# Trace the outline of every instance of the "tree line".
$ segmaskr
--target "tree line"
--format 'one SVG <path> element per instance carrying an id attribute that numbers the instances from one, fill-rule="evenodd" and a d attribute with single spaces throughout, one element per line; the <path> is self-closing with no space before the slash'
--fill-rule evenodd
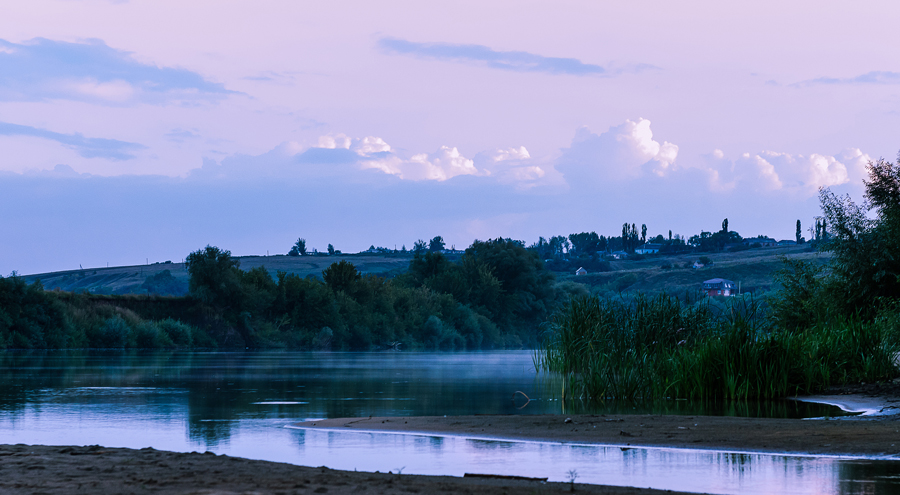
<path id="1" fill-rule="evenodd" d="M 319 278 L 279 272 L 273 277 L 263 266 L 244 271 L 230 252 L 211 245 L 189 254 L 185 260 L 190 277 L 187 297 L 105 296 L 44 291 L 39 281 L 29 285 L 18 277 L 0 278 L 0 348 L 134 347 L 230 347 L 359 350 L 394 348 L 451 349 L 484 349 L 534 347 L 539 340 L 540 325 L 571 292 L 585 291 L 576 284 L 557 284 L 536 253 L 525 248 L 522 241 L 501 238 L 474 242 L 457 261 L 451 261 L 437 249 L 416 252 L 406 273 L 390 279 L 362 273 L 346 259 L 329 265 Z"/>

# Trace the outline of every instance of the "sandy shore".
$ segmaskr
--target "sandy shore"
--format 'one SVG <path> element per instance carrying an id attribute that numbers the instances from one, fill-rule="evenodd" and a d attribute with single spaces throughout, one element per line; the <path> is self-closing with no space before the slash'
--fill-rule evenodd
<path id="1" fill-rule="evenodd" d="M 496 416 L 339 418 L 299 423 L 295 427 L 466 436 L 485 438 L 613 445 L 705 449 L 744 452 L 757 452 L 900 458 L 900 416 L 883 416 L 873 419 L 796 420 L 705 416 L 643 415 L 583 415 L 561 416 L 556 415 L 518 416 Z"/>
<path id="2" fill-rule="evenodd" d="M 517 493 L 557 494 L 570 493 L 572 486 L 567 483 L 547 483 L 525 480 L 404 475 L 381 473 L 357 473 L 208 454 L 167 452 L 150 449 L 137 450 L 116 448 L 3 445 L 0 449 L 0 493 L 7 494 L 199 494 L 360 494 L 484 494 L 497 495 Z M 615 495 L 656 495 L 679 493 L 657 490 L 577 484 L 573 485 L 575 493 Z"/>
<path id="3" fill-rule="evenodd" d="M 0 450 L 0 493 L 57 494 L 80 493 L 126 494 L 236 494 L 383 493 L 388 494 L 443 493 L 447 494 L 570 493 L 571 484 L 516 479 L 409 475 L 351 472 L 207 454 L 166 452 L 149 449 L 136 450 L 119 448 L 1 445 Z M 694 416 L 518 415 L 514 416 L 398 417 L 341 418 L 298 423 L 292 427 L 354 431 L 373 431 L 534 441 L 737 451 L 873 457 L 900 459 L 900 415 L 876 415 L 871 419 L 798 420 Z M 637 488 L 574 484 L 576 493 L 621 495 L 653 495 L 672 492 Z M 841 397 L 848 407 L 857 407 L 852 398 Z"/>

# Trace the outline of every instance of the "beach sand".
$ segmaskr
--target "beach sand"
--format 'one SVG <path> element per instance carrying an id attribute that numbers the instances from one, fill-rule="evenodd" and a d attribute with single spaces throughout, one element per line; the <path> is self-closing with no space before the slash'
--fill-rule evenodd
<path id="1" fill-rule="evenodd" d="M 405 474 L 352 472 L 246 459 L 208 453 L 179 453 L 145 449 L 11 445 L 0 445 L 0 493 L 23 494 L 133 494 L 308 494 L 319 493 L 452 494 L 571 493 L 572 484 L 516 479 L 411 475 Z M 291 424 L 291 427 L 351 431 L 376 431 L 430 435 L 448 435 L 492 439 L 538 441 L 637 447 L 683 448 L 746 452 L 852 456 L 900 459 L 900 414 L 885 414 L 889 408 L 868 397 L 864 401 L 847 395 L 821 399 L 840 402 L 850 410 L 865 401 L 870 416 L 847 419 L 818 419 L 812 420 L 690 416 L 628 415 L 536 415 L 431 417 L 390 417 L 338 418 Z M 575 493 L 622 495 L 652 495 L 675 492 L 637 488 L 575 484 Z"/>

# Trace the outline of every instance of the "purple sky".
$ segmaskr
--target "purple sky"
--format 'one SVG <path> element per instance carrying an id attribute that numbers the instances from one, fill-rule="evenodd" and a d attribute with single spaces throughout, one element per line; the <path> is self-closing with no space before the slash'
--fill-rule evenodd
<path id="1" fill-rule="evenodd" d="M 818 212 L 817 187 L 826 185 L 859 198 L 867 160 L 895 157 L 900 145 L 900 66 L 895 22 L 900 15 L 897 2 L 754 2 L 741 7 L 721 2 L 293 2 L 36 0 L 4 4 L 0 31 L 0 275 L 180 259 L 209 243 L 239 254 L 285 253 L 300 235 L 313 247 L 359 251 L 372 244 L 398 248 L 439 234 L 461 249 L 477 238 L 511 237 L 533 242 L 539 237 L 589 231 L 616 236 L 623 222 L 647 224 L 649 232 L 690 234 L 719 228 L 723 217 L 741 234 L 793 238 L 797 218 L 807 227 Z"/>

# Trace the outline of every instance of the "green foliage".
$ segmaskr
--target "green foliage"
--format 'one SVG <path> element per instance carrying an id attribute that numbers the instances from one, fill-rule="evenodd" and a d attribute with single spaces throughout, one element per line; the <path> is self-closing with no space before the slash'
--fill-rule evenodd
<path id="1" fill-rule="evenodd" d="M 691 304 L 663 294 L 652 298 L 639 295 L 631 300 L 590 297 L 574 299 L 554 315 L 544 347 L 536 354 L 536 365 L 541 369 L 562 373 L 566 380 L 565 395 L 592 400 L 690 398 L 717 400 L 773 399 L 801 393 L 814 393 L 835 384 L 888 379 L 898 375 L 892 360 L 898 349 L 895 330 L 899 315 L 891 310 L 872 323 L 855 318 L 836 318 L 804 330 L 790 330 L 774 326 L 754 300 L 736 298 L 728 301 L 722 312 L 713 311 L 707 303 Z"/>
<path id="2" fill-rule="evenodd" d="M 445 243 L 442 236 L 436 236 L 429 241 L 429 251 L 435 252 L 436 251 L 441 251 L 445 248 Z"/>
<path id="3" fill-rule="evenodd" d="M 14 348 L 66 348 L 69 344 L 71 326 L 65 317 L 64 310 L 43 288 L 38 281 L 30 285 L 17 276 L 6 278 L 0 277 L 0 346 Z"/>
<path id="4" fill-rule="evenodd" d="M 188 288 L 183 281 L 178 280 L 171 274 L 170 270 L 164 270 L 153 275 L 147 277 L 141 287 L 147 294 L 168 295 L 183 295 L 188 292 Z"/>
<path id="5" fill-rule="evenodd" d="M 334 291 L 342 291 L 353 294 L 358 282 L 362 279 L 361 275 L 353 264 L 342 259 L 340 262 L 334 263 L 324 270 L 322 274 L 323 279 L 328 287 Z"/>
<path id="6" fill-rule="evenodd" d="M 206 248 L 190 253 L 186 259 L 186 267 L 190 275 L 189 288 L 190 295 L 206 304 L 218 307 L 240 308 L 240 303 L 242 295 L 240 263 L 231 257 L 230 251 L 224 250 L 211 246 L 206 246 Z"/>
<path id="7" fill-rule="evenodd" d="M 288 254 L 290 256 L 303 256 L 307 255 L 306 240 L 302 238 L 299 238 L 292 247 Z"/>
<path id="8" fill-rule="evenodd" d="M 832 252 L 831 276 L 827 282 L 830 291 L 835 294 L 834 300 L 841 303 L 845 312 L 862 312 L 871 319 L 875 307 L 873 301 L 900 299 L 900 193 L 900 162 L 893 164 L 883 159 L 868 165 L 869 180 L 865 182 L 867 203 L 875 215 L 870 219 L 866 208 L 855 203 L 847 196 L 838 196 L 827 189 L 820 190 L 820 200 L 826 219 L 830 226 L 827 239 L 819 248 Z"/>

